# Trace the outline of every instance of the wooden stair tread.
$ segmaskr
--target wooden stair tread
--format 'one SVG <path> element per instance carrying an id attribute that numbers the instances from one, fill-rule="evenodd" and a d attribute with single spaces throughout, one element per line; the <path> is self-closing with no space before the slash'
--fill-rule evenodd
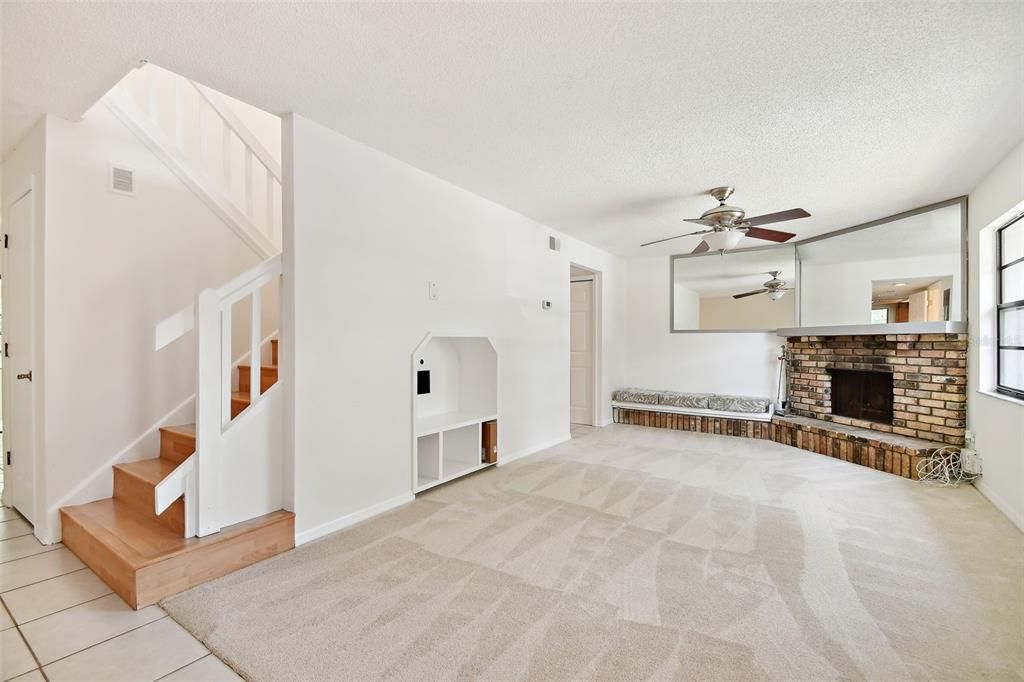
<path id="1" fill-rule="evenodd" d="M 169 426 L 161 427 L 159 430 L 178 435 L 195 437 L 195 423 L 188 424 Z"/>
<path id="2" fill-rule="evenodd" d="M 114 465 L 114 468 L 143 481 L 149 484 L 155 485 L 161 481 L 172 472 L 179 465 L 166 459 L 158 458 L 143 460 L 135 462 Z"/>
<path id="3" fill-rule="evenodd" d="M 261 364 L 261 369 L 277 371 L 279 368 L 277 364 Z M 252 365 L 248 363 L 243 363 L 238 365 L 239 368 L 251 369 Z"/>
<path id="4" fill-rule="evenodd" d="M 198 551 L 206 547 L 230 540 L 247 532 L 293 517 L 293 513 L 281 510 L 224 528 L 218 533 L 201 538 L 196 537 L 187 539 L 163 526 L 152 517 L 144 515 L 119 500 L 108 498 L 81 505 L 62 508 L 62 512 L 85 529 L 98 541 L 123 559 L 132 567 L 138 569 L 186 553 Z"/>

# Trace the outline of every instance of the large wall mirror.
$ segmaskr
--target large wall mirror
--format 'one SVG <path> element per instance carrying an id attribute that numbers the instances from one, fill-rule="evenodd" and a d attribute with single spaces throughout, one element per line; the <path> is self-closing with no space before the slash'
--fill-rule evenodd
<path id="1" fill-rule="evenodd" d="M 937 208 L 916 212 L 860 229 L 855 229 L 796 244 L 802 286 L 800 300 L 800 326 L 851 325 L 915 322 L 957 322 L 965 320 L 962 247 L 964 238 L 962 202 L 955 202 Z"/>
<path id="2" fill-rule="evenodd" d="M 794 246 L 789 245 L 693 256 L 676 256 L 672 258 L 672 331 L 762 331 L 795 326 L 797 309 L 796 282 L 797 266 Z"/>
<path id="3" fill-rule="evenodd" d="M 965 264 L 964 257 L 966 198 L 960 198 L 791 244 L 717 253 L 672 256 L 671 263 L 672 292 L 671 325 L 672 332 L 761 331 L 782 328 L 932 322 L 966 322 Z"/>

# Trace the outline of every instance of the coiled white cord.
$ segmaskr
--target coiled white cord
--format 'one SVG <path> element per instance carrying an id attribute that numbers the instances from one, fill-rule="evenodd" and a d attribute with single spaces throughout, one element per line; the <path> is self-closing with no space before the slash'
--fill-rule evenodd
<path id="1" fill-rule="evenodd" d="M 920 460 L 917 466 L 918 477 L 921 482 L 937 485 L 943 487 L 957 487 L 960 483 L 973 481 L 979 475 L 964 472 L 960 449 L 952 446 L 945 446 L 936 450 L 929 456 Z"/>

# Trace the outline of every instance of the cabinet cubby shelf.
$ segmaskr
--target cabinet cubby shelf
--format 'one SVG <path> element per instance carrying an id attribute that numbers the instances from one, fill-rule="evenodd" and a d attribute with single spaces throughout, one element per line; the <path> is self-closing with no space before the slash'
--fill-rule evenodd
<path id="1" fill-rule="evenodd" d="M 417 436 L 422 436 L 451 430 L 470 425 L 497 419 L 497 414 L 479 415 L 460 412 L 450 412 L 422 417 L 417 420 L 415 431 Z"/>
<path id="2" fill-rule="evenodd" d="M 498 420 L 497 400 L 498 358 L 493 345 L 484 333 L 429 333 L 412 353 L 413 421 L 412 448 L 412 491 L 417 493 L 491 466 L 496 460 L 495 426 L 485 428 L 483 424 Z M 484 447 L 485 430 L 488 438 L 486 451 Z"/>

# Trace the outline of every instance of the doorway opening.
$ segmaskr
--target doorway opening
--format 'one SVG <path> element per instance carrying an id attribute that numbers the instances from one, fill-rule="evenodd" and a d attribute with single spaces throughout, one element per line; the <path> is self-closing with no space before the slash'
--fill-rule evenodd
<path id="1" fill-rule="evenodd" d="M 572 429 L 600 425 L 600 362 L 600 273 L 587 267 L 570 264 L 570 348 L 569 366 L 570 386 L 570 425 Z"/>

